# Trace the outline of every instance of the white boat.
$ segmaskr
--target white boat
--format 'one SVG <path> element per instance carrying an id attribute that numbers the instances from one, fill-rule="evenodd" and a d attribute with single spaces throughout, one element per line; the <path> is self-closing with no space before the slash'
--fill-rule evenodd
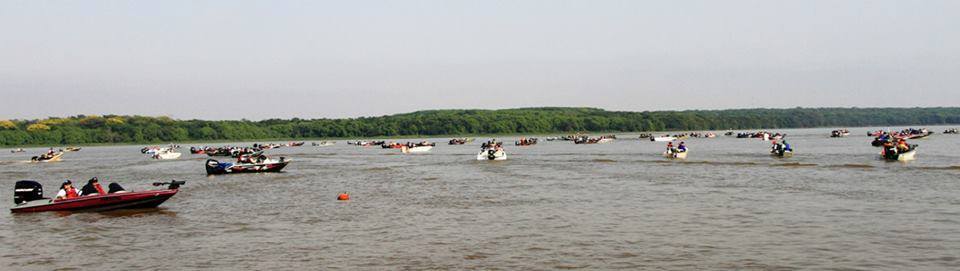
<path id="1" fill-rule="evenodd" d="M 45 154 L 38 156 L 32 157 L 31 160 L 33 162 L 53 162 L 60 161 L 62 156 L 63 156 L 64 152 L 55 152 L 57 153 L 49 154 Z"/>
<path id="2" fill-rule="evenodd" d="M 898 161 L 908 161 L 915 160 L 917 151 L 915 147 L 914 149 L 898 155 L 897 158 Z"/>
<path id="3" fill-rule="evenodd" d="M 596 143 L 597 144 L 601 144 L 611 142 L 615 139 L 611 138 L 603 137 L 604 138 L 600 138 Z"/>
<path id="4" fill-rule="evenodd" d="M 314 146 L 322 146 L 320 147 L 327 146 L 331 146 L 335 144 L 334 142 L 328 141 L 323 141 L 319 143 L 313 143 Z"/>
<path id="5" fill-rule="evenodd" d="M 674 152 L 670 150 L 663 152 L 663 156 L 667 158 L 676 159 L 686 159 L 689 149 L 688 151 L 678 152 Z"/>
<path id="6" fill-rule="evenodd" d="M 676 137 L 668 136 L 662 136 L 660 137 L 651 137 L 651 141 L 658 142 L 668 142 L 677 140 L 677 138 Z"/>
<path id="7" fill-rule="evenodd" d="M 401 149 L 401 152 L 406 154 L 417 153 L 423 153 L 428 152 L 434 147 L 432 146 L 418 146 L 410 148 L 410 147 L 403 146 Z"/>
<path id="8" fill-rule="evenodd" d="M 153 148 L 149 149 L 144 152 L 146 154 L 154 155 L 159 153 L 168 151 L 170 149 L 163 147 L 165 148 Z"/>
<path id="9" fill-rule="evenodd" d="M 915 145 L 912 149 L 906 152 L 893 155 L 889 156 L 884 156 L 882 152 L 880 155 L 880 158 L 892 161 L 911 161 L 916 159 L 916 155 L 917 151 Z"/>
<path id="10" fill-rule="evenodd" d="M 792 157 L 793 155 L 793 154 L 792 150 L 784 150 L 782 153 L 778 151 L 771 150 L 771 155 L 775 157 L 786 158 Z"/>
<path id="11" fill-rule="evenodd" d="M 171 150 L 163 150 L 165 151 L 158 152 L 152 156 L 152 158 L 162 160 L 175 159 L 179 158 L 182 154 L 178 152 L 175 152 Z"/>
<path id="12" fill-rule="evenodd" d="M 502 150 L 488 149 L 484 149 L 479 152 L 477 156 L 477 160 L 481 161 L 486 160 L 494 160 L 499 161 L 508 159 L 506 153 L 501 149 Z"/>

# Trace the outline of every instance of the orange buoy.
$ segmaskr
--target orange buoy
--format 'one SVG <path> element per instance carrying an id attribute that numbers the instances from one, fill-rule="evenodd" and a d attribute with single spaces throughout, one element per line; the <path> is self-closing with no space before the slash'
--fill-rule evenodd
<path id="1" fill-rule="evenodd" d="M 349 194 L 345 193 L 341 193 L 339 194 L 338 195 L 337 200 L 343 201 L 347 200 L 351 199 L 350 198 Z"/>

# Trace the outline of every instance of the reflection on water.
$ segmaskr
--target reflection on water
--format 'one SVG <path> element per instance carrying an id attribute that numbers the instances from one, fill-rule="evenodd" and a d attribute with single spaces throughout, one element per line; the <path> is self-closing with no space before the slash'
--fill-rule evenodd
<path id="1" fill-rule="evenodd" d="M 12 203 L 12 187 L 15 180 L 34 179 L 44 184 L 48 197 L 63 179 L 84 180 L 97 175 L 102 183 L 117 182 L 131 190 L 147 190 L 153 181 L 187 180 L 180 193 L 158 208 L 91 213 L 0 214 L 0 264 L 13 270 L 92 269 L 142 270 L 227 269 L 231 270 L 364 268 L 369 269 L 771 269 L 956 270 L 960 264 L 955 252 L 960 250 L 960 136 L 938 134 L 915 143 L 924 146 L 915 162 L 890 163 L 877 159 L 878 151 L 867 137 L 828 138 L 830 129 L 787 130 L 796 157 L 781 159 L 768 156 L 769 142 L 725 137 L 685 140 L 691 151 L 686 161 L 661 158 L 665 144 L 623 135 L 610 144 L 576 145 L 562 140 L 521 148 L 507 146 L 509 161 L 475 161 L 479 143 L 459 146 L 439 145 L 426 155 L 402 155 L 399 150 L 348 146 L 281 148 L 266 152 L 295 159 L 284 173 L 206 176 L 203 165 L 208 156 L 186 154 L 179 160 L 156 161 L 139 154 L 139 146 L 91 147 L 66 155 L 63 162 L 41 164 L 21 163 L 42 149 L 14 154 L 0 150 L 0 201 Z M 350 192 L 351 201 L 335 201 L 338 192 Z M 851 131 L 862 136 L 867 128 Z"/>

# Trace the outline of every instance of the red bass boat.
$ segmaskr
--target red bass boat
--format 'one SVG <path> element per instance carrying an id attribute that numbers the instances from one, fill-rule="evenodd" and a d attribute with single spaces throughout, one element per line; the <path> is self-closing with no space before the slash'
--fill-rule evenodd
<path id="1" fill-rule="evenodd" d="M 110 185 L 110 192 L 103 195 L 82 196 L 77 198 L 57 200 L 53 200 L 43 197 L 42 185 L 35 181 L 24 180 L 16 182 L 14 197 L 15 207 L 11 208 L 11 212 L 16 213 L 52 211 L 105 211 L 121 209 L 155 208 L 177 193 L 179 186 L 183 185 L 186 181 L 156 182 L 153 186 L 168 185 L 167 189 L 133 192 L 124 190 L 114 183 Z"/>

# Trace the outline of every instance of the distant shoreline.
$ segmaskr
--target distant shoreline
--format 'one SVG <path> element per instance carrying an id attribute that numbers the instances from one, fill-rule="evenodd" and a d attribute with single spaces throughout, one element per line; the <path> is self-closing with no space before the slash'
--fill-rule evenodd
<path id="1" fill-rule="evenodd" d="M 580 133 L 596 134 L 611 133 L 670 133 L 682 131 L 747 131 L 801 128 L 899 127 L 908 126 L 918 127 L 948 125 L 960 125 L 960 107 L 906 108 L 827 108 L 749 109 L 627 112 L 587 108 L 545 107 L 492 110 L 431 110 L 385 116 L 348 119 L 271 119 L 259 121 L 233 121 L 177 120 L 166 117 L 124 116 L 115 115 L 95 116 L 79 116 L 38 120 L 0 120 L 0 147 L 9 148 L 43 146 L 156 145 L 177 142 L 181 144 L 210 144 L 234 142 L 245 142 L 343 140 L 379 138 L 399 139 L 433 137 L 491 137 L 517 135 L 566 135 Z"/>
<path id="2" fill-rule="evenodd" d="M 304 146 L 309 146 L 309 142 L 331 141 L 348 142 L 352 141 L 389 140 L 399 141 L 406 139 L 420 139 L 435 138 L 439 139 L 470 138 L 478 140 L 484 140 L 492 138 L 517 137 L 534 137 L 542 139 L 546 137 L 571 135 L 576 133 L 511 133 L 506 134 L 458 135 L 434 135 L 383 137 L 360 137 L 338 138 L 305 138 L 230 140 L 196 141 L 168 142 L 138 143 L 98 143 L 67 145 L 33 145 L 11 146 L 0 146 L 4 149 L 29 148 L 51 148 L 82 147 L 127 146 L 163 146 L 171 144 L 178 145 L 185 148 L 202 146 L 213 147 L 225 146 L 231 143 L 266 143 L 307 142 Z M 812 127 L 769 129 L 708 130 L 645 131 L 614 131 L 592 132 L 580 132 L 580 134 L 591 136 L 629 134 L 645 134 L 660 135 L 678 133 L 699 132 L 703 133 L 710 132 L 716 133 L 718 137 L 729 131 L 738 132 L 754 132 L 762 130 L 774 132 L 793 129 L 865 129 L 871 131 L 878 129 L 884 129 L 893 127 L 860 126 L 862 127 Z M 918 128 L 933 128 L 937 129 L 946 128 L 957 128 L 949 124 L 944 125 L 902 125 L 894 127 L 901 128 L 913 127 Z M 930 130 L 936 134 L 943 134 L 938 130 Z M 862 137 L 868 137 L 864 133 Z M 857 136 L 855 133 L 850 136 Z"/>

